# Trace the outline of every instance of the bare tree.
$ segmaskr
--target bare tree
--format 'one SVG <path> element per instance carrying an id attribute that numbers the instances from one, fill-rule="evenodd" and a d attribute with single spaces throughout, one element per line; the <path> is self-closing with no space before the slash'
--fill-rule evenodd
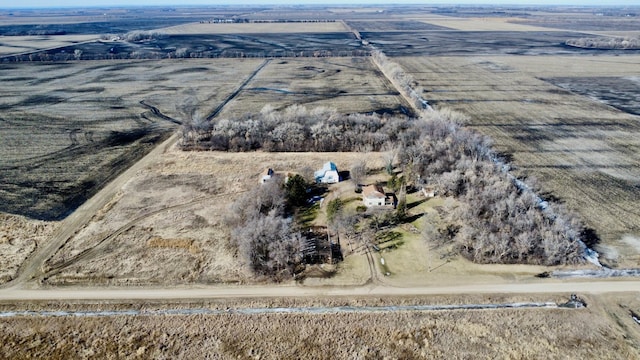
<path id="1" fill-rule="evenodd" d="M 366 161 L 363 157 L 352 165 L 350 169 L 349 175 L 350 179 L 354 184 L 356 190 L 360 189 L 363 181 L 367 173 L 367 166 Z"/>

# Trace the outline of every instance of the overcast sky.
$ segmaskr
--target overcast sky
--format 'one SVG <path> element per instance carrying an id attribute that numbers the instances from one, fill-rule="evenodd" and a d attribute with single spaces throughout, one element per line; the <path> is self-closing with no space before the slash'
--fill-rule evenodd
<path id="1" fill-rule="evenodd" d="M 612 0 L 608 1 L 598 0 L 479 0 L 436 0 L 432 1 L 418 0 L 397 0 L 393 1 L 387 0 L 314 0 L 250 0 L 242 1 L 220 0 L 105 0 L 0 0 L 0 8 L 48 7 L 77 7 L 100 6 L 124 6 L 155 5 L 160 6 L 181 4 L 182 5 L 210 5 L 229 4 L 234 5 L 275 4 L 303 4 L 338 4 L 342 5 L 353 4 L 422 4 L 426 5 L 435 4 L 494 4 L 527 5 L 531 4 L 538 5 L 601 5 L 605 6 L 618 5 L 640 5 L 640 0 Z"/>

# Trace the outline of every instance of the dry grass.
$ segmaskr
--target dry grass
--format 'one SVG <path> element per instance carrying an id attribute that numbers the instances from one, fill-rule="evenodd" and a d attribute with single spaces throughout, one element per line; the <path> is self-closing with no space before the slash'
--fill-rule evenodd
<path id="1" fill-rule="evenodd" d="M 355 153 L 262 153 L 183 152 L 174 147 L 164 154 L 162 160 L 130 180 L 123 188 L 120 193 L 62 248 L 48 262 L 53 267 L 72 261 L 60 272 L 49 274 L 48 284 L 74 283 L 81 284 L 163 284 L 253 281 L 238 262 L 229 245 L 229 230 L 223 220 L 228 208 L 240 193 L 258 185 L 259 176 L 267 166 L 278 172 L 300 172 L 304 167 L 319 168 L 328 160 L 334 161 L 340 169 L 347 169 L 363 155 Z M 343 283 L 360 284 L 362 275 L 355 274 L 352 280 L 342 279 Z M 372 165 L 380 158 L 381 154 L 368 154 Z M 102 243 L 86 255 L 76 256 Z M 116 237 L 108 237 L 116 232 Z"/>
<path id="2" fill-rule="evenodd" d="M 386 109 L 396 110 L 400 106 L 409 107 L 393 87 L 380 73 L 368 58 L 287 59 L 274 60 L 261 71 L 222 113 L 222 117 L 226 116 L 260 111 L 265 104 L 270 104 L 279 110 L 294 104 L 303 105 L 310 109 L 320 106 L 336 108 L 340 113 L 363 113 Z"/>
<path id="3" fill-rule="evenodd" d="M 520 175 L 531 176 L 542 180 L 543 189 L 560 198 L 579 213 L 589 226 L 595 229 L 605 245 L 618 248 L 621 257 L 606 259 L 609 263 L 624 266 L 637 266 L 638 251 L 621 246 L 620 240 L 624 235 L 640 233 L 640 215 L 637 206 L 640 196 L 638 181 L 640 177 L 640 125 L 637 118 L 590 99 L 567 92 L 537 78 L 560 73 L 562 64 L 567 64 L 566 76 L 589 76 L 591 69 L 599 76 L 606 75 L 603 64 L 614 60 L 610 57 L 581 59 L 561 57 L 520 58 L 508 57 L 459 57 L 455 58 L 403 58 L 397 59 L 428 92 L 423 96 L 439 107 L 447 107 L 469 114 L 470 118 L 468 125 L 492 137 L 498 150 L 511 154 Z M 632 64 L 638 57 L 620 57 L 618 61 L 628 71 L 626 75 L 638 75 L 637 66 L 632 70 Z M 620 76 L 621 70 L 607 67 L 611 76 Z"/>
<path id="4" fill-rule="evenodd" d="M 301 358 L 316 359 L 379 358 L 516 359 L 564 359 L 568 358 L 635 359 L 640 358 L 637 325 L 623 309 L 601 305 L 612 300 L 588 297 L 587 302 L 591 304 L 587 309 L 575 310 L 555 309 L 450 311 L 446 312 L 408 312 L 365 314 L 304 315 L 282 314 L 263 315 L 173 316 L 120 316 L 105 318 L 9 318 L 0 320 L 1 357 L 19 359 L 45 356 L 51 359 L 82 358 L 198 358 L 205 356 L 213 358 Z M 618 296 L 612 304 L 622 301 Z M 622 300 L 634 299 L 630 295 Z"/>
<path id="5" fill-rule="evenodd" d="M 513 23 L 510 21 L 519 20 L 516 18 L 493 17 L 471 18 L 463 18 L 447 17 L 435 18 L 431 16 L 425 19 L 414 17 L 409 18 L 415 20 L 420 20 L 433 25 L 440 26 L 462 31 L 545 31 L 549 31 L 549 28 L 545 28 L 527 25 Z"/>
<path id="6" fill-rule="evenodd" d="M 160 29 L 161 32 L 173 35 L 217 34 L 253 34 L 276 33 L 325 33 L 348 32 L 342 22 L 324 22 L 316 23 L 311 22 L 307 23 L 233 23 L 229 24 L 213 23 L 192 23 Z"/>
<path id="7" fill-rule="evenodd" d="M 28 256 L 50 236 L 57 223 L 31 220 L 21 216 L 0 213 L 0 284 L 4 283 L 12 279 L 15 275 L 19 267 Z"/>

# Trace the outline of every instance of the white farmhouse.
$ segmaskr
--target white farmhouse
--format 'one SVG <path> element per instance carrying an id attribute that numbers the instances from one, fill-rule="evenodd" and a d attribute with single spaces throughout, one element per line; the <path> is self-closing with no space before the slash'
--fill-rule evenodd
<path id="1" fill-rule="evenodd" d="M 362 192 L 364 205 L 367 207 L 395 206 L 393 196 L 389 196 L 385 193 L 383 188 L 379 185 L 370 185 L 363 187 Z"/>

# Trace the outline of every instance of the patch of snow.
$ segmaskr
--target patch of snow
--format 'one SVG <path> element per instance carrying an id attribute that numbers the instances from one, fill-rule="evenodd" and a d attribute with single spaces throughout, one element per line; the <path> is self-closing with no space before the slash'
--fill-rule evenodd
<path id="1" fill-rule="evenodd" d="M 578 270 L 561 271 L 557 270 L 552 272 L 550 276 L 557 278 L 599 278 L 622 277 L 636 277 L 640 276 L 640 268 L 624 269 L 613 269 L 605 267 L 601 267 L 603 268 L 595 270 L 590 270 L 586 269 Z"/>

